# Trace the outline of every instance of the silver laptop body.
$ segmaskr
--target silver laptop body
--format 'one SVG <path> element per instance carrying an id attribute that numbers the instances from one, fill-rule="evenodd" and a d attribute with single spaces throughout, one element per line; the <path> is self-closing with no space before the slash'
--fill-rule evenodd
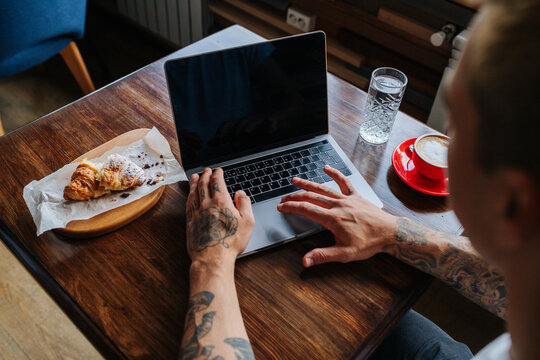
<path id="1" fill-rule="evenodd" d="M 166 61 L 165 69 L 183 164 L 188 178 L 194 173 L 200 173 L 207 167 L 224 169 L 228 183 L 231 194 L 242 185 L 243 189 L 256 181 L 259 185 L 250 187 L 247 192 L 252 198 L 255 226 L 252 236 L 243 256 L 316 233 L 323 229 L 320 225 L 300 216 L 279 213 L 276 208 L 284 195 L 281 190 L 268 187 L 287 181 L 283 171 L 268 174 L 263 172 L 281 168 L 277 162 L 304 153 L 304 158 L 289 162 L 288 166 L 306 158 L 320 160 L 313 163 L 322 165 L 324 149 L 334 148 L 328 151 L 331 167 L 337 154 L 341 159 L 338 166 L 349 169 L 346 174 L 362 196 L 380 208 L 384 205 L 328 132 L 328 120 L 326 74 L 326 45 L 324 33 L 320 31 Z M 251 180 L 235 182 L 240 178 L 245 180 L 246 173 L 237 174 L 237 170 L 252 168 L 256 165 L 262 167 L 250 173 Z M 319 183 L 324 176 L 319 167 L 299 175 L 315 174 Z M 323 184 L 340 191 L 335 181 L 327 181 Z M 268 182 L 270 176 L 279 178 L 280 173 L 283 179 Z M 290 167 L 284 172 L 297 176 Z M 273 164 L 263 169 L 263 162 Z M 292 168 L 303 170 L 302 165 Z M 308 150 L 312 155 L 306 156 Z"/>

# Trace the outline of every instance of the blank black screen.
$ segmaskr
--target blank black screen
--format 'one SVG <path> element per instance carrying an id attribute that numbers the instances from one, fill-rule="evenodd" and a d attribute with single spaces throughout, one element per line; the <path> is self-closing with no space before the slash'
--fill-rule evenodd
<path id="1" fill-rule="evenodd" d="M 183 164 L 186 169 L 203 166 L 308 138 L 328 132 L 326 70 L 326 57 L 324 33 L 318 32 L 168 61 L 165 65 L 167 79 Z"/>

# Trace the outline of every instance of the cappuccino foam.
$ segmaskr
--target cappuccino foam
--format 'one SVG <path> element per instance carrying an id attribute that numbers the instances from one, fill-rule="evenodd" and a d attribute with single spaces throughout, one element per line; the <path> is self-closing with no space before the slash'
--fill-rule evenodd
<path id="1" fill-rule="evenodd" d="M 447 161 L 448 147 L 448 139 L 434 135 L 432 136 L 427 136 L 423 138 L 418 142 L 416 146 L 416 150 L 421 157 L 426 161 L 436 166 L 442 167 L 446 167 L 448 163 Z"/>

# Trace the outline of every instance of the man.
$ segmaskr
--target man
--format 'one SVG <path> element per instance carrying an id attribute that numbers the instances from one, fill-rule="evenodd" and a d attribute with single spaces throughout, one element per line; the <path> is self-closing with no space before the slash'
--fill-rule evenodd
<path id="1" fill-rule="evenodd" d="M 358 195 L 341 173 L 329 167 L 324 169 L 339 185 L 341 194 L 322 185 L 296 178 L 292 181 L 305 191 L 286 196 L 278 207 L 279 212 L 298 214 L 319 222 L 334 234 L 336 245 L 326 248 L 313 250 L 304 255 L 303 264 L 307 267 L 330 261 L 346 262 L 366 259 L 377 253 L 385 252 L 450 284 L 464 295 L 507 320 L 509 333 L 497 339 L 476 356 L 480 359 L 535 359 L 540 358 L 540 207 L 540 151 L 536 141 L 540 133 L 534 95 L 540 80 L 540 0 L 493 0 L 484 5 L 475 21 L 469 41 L 452 81 L 448 84 L 446 96 L 450 119 L 449 175 L 453 206 L 470 239 L 437 232 L 423 227 L 408 219 L 395 217 L 373 206 Z M 227 193 L 221 169 L 206 169 L 200 178 L 193 174 L 187 206 L 187 228 L 188 248 L 192 261 L 190 272 L 191 292 L 182 347 L 181 358 L 222 358 L 253 359 L 253 354 L 242 321 L 234 284 L 234 265 L 236 256 L 246 247 L 254 222 L 249 199 L 242 191 L 235 194 L 236 209 Z M 471 358 L 468 349 L 448 338 L 433 324 L 411 311 L 396 327 L 373 357 L 389 359 L 397 352 L 404 358 Z M 411 336 L 410 324 L 418 324 Z"/>

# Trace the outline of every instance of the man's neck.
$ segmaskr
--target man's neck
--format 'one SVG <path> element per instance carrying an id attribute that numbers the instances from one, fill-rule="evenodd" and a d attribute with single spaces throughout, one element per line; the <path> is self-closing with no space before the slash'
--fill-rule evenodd
<path id="1" fill-rule="evenodd" d="M 539 304 L 540 294 L 540 258 L 538 251 L 532 251 L 527 254 L 509 263 L 505 270 L 506 285 L 508 293 L 508 315 L 507 317 L 508 327 L 512 340 L 512 354 L 514 359 L 518 360 L 538 359 L 539 354 L 540 334 L 540 308 Z"/>

